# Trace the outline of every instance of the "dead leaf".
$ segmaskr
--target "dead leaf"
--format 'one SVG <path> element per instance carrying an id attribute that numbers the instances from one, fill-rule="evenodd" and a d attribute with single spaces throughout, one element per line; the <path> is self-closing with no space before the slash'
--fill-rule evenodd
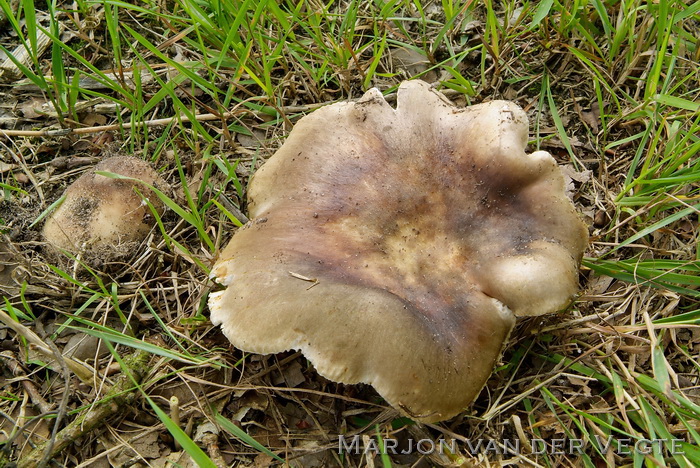
<path id="1" fill-rule="evenodd" d="M 580 116 L 584 123 L 590 127 L 594 133 L 597 133 L 599 129 L 600 113 L 598 102 L 594 101 L 591 105 L 591 111 L 581 111 Z"/>
<path id="2" fill-rule="evenodd" d="M 273 381 L 276 386 L 284 383 L 286 387 L 296 387 L 307 380 L 306 379 L 302 371 L 302 367 L 298 361 L 294 361 L 283 369 L 281 375 L 280 373 L 276 373 Z"/>
<path id="3" fill-rule="evenodd" d="M 171 451 L 166 447 L 161 447 L 159 437 L 157 432 L 153 431 L 138 439 L 131 443 L 131 446 L 138 455 L 146 459 L 155 459 L 160 457 L 169 455 Z"/>
<path id="4" fill-rule="evenodd" d="M 0 234 L 0 293 L 6 294 L 11 296 L 17 293 L 23 281 L 27 280 L 28 272 L 24 265 L 25 259 L 20 253 L 17 247 L 11 241 L 8 236 Z"/>
<path id="5" fill-rule="evenodd" d="M 32 450 L 32 444 L 27 441 L 26 435 L 30 435 L 33 444 L 38 444 L 47 441 L 51 433 L 51 430 L 46 421 L 53 421 L 42 418 L 36 418 L 40 414 L 29 405 L 16 405 L 14 411 L 9 415 L 11 420 L 5 417 L 0 418 L 0 443 L 7 441 L 9 435 L 14 433 L 15 427 L 12 421 L 16 422 L 20 428 L 24 425 L 22 433 L 13 440 L 13 446 L 21 447 L 21 451 L 15 454 L 20 458 Z"/>
<path id="6" fill-rule="evenodd" d="M 181 452 L 172 452 L 166 456 L 150 462 L 150 466 L 157 468 L 168 468 L 176 466 L 182 468 L 198 468 L 197 464 L 192 459 L 186 452 L 179 451 Z"/>
<path id="7" fill-rule="evenodd" d="M 597 133 L 599 129 L 598 121 L 594 115 L 590 112 L 582 111 L 581 113 L 581 117 L 584 122 L 585 123 L 589 126 L 594 133 Z"/>
<path id="8" fill-rule="evenodd" d="M 101 114 L 95 113 L 87 113 L 82 119 L 82 124 L 89 126 L 101 126 L 106 124 L 107 120 L 106 116 Z"/>
<path id="9" fill-rule="evenodd" d="M 565 375 L 570 384 L 575 387 L 578 387 L 581 394 L 585 396 L 591 396 L 591 390 L 586 380 L 570 375 Z"/>
<path id="10" fill-rule="evenodd" d="M 392 66 L 395 70 L 404 70 L 408 76 L 414 76 L 427 71 L 430 65 L 430 61 L 424 52 L 412 48 L 404 47 L 390 48 L 390 54 Z"/>
<path id="11" fill-rule="evenodd" d="M 43 108 L 47 103 L 47 101 L 43 99 L 37 98 L 33 98 L 32 100 L 26 101 L 19 106 L 19 110 L 24 118 L 29 119 L 35 119 L 41 117 L 47 113 Z"/>
<path id="12" fill-rule="evenodd" d="M 109 353 L 109 350 L 104 346 L 99 338 L 82 333 L 74 333 L 69 339 L 63 350 L 63 355 L 69 357 L 83 361 L 93 360 Z"/>
<path id="13" fill-rule="evenodd" d="M 253 129 L 250 136 L 242 133 L 237 133 L 236 138 L 240 145 L 246 148 L 258 148 L 262 146 L 266 140 L 266 136 L 265 132 L 257 129 Z"/>
<path id="14" fill-rule="evenodd" d="M 9 171 L 16 168 L 18 166 L 15 164 L 10 164 L 0 161 L 0 173 L 8 172 Z"/>
<path id="15" fill-rule="evenodd" d="M 601 295 L 605 293 L 608 289 L 614 280 L 614 278 L 607 276 L 601 275 L 593 278 L 590 282 L 588 289 L 588 295 Z"/>
<path id="16" fill-rule="evenodd" d="M 568 164 L 563 166 L 560 166 L 560 170 L 564 176 L 565 182 L 565 190 L 567 195 L 570 199 L 573 198 L 573 194 L 575 191 L 575 186 L 574 181 L 580 184 L 591 181 L 592 170 L 577 171 L 572 164 Z"/>

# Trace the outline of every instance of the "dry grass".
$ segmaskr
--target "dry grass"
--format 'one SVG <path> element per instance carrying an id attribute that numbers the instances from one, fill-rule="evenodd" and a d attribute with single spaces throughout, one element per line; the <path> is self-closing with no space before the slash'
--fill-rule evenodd
<path id="1" fill-rule="evenodd" d="M 3 64 L 0 89 L 0 292 L 2 296 L 0 422 L 1 466 L 194 466 L 265 466 L 276 463 L 294 466 L 697 466 L 700 462 L 700 341 L 698 211 L 700 207 L 700 105 L 700 6 L 679 1 L 450 2 L 343 2 L 339 6 L 312 2 L 153 2 L 0 2 L 5 16 L 0 49 L 16 59 Z M 457 418 L 438 425 L 418 425 L 398 416 L 369 386 L 343 386 L 320 378 L 298 352 L 270 356 L 242 355 L 208 322 L 207 295 L 214 286 L 207 276 L 218 252 L 244 218 L 246 182 L 255 169 L 274 152 L 299 116 L 326 103 L 356 97 L 373 85 L 388 93 L 403 79 L 417 76 L 432 82 L 459 105 L 503 98 L 516 101 L 531 115 L 531 147 L 549 150 L 569 174 L 572 198 L 590 226 L 591 244 L 581 271 L 582 295 L 570 311 L 520 322 L 498 368 L 474 405 Z M 40 239 L 41 219 L 70 182 L 109 153 L 130 153 L 151 161 L 173 188 L 169 209 L 143 244 L 118 260 L 51 255 Z M 456 452 L 396 454 L 338 454 L 338 435 L 365 437 L 364 441 L 457 440 Z M 585 440 L 583 454 L 557 449 L 555 439 Z M 632 448 L 643 439 L 667 439 L 645 454 Z M 533 437 L 549 444 L 543 454 L 529 450 Z M 606 453 L 595 445 L 595 436 L 614 443 Z M 514 454 L 503 447 L 517 440 L 522 447 Z"/>

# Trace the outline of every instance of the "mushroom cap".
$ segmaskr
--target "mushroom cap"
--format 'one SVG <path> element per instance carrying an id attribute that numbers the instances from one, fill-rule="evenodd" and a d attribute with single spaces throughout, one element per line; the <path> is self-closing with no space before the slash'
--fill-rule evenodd
<path id="1" fill-rule="evenodd" d="M 166 184 L 156 171 L 146 162 L 138 158 L 130 156 L 115 156 L 103 160 L 92 169 L 79 177 L 64 193 L 65 199 L 61 204 L 48 218 L 43 229 L 43 235 L 46 242 L 56 249 L 75 253 L 85 250 L 98 249 L 102 247 L 112 247 L 131 242 L 141 242 L 156 223 L 149 208 L 135 189 L 148 199 L 160 215 L 164 210 L 164 205 L 160 200 L 148 187 L 132 180 L 112 178 L 97 174 L 96 171 L 109 172 L 139 180 L 152 186 L 164 188 Z"/>
<path id="2" fill-rule="evenodd" d="M 564 191 L 564 179 L 552 156 L 542 151 L 526 154 L 528 122 L 523 110 L 511 102 L 495 101 L 458 110 L 423 81 L 402 82 L 394 110 L 374 88 L 358 101 L 329 105 L 299 120 L 283 146 L 255 174 L 249 188 L 250 222 L 238 230 L 215 264 L 211 275 L 227 289 L 210 294 L 211 319 L 238 349 L 264 354 L 300 349 L 322 375 L 337 382 L 371 384 L 386 401 L 414 419 L 430 422 L 447 419 L 459 413 L 479 394 L 501 353 L 517 317 L 555 312 L 569 305 L 578 289 L 578 265 L 587 244 L 587 230 Z"/>

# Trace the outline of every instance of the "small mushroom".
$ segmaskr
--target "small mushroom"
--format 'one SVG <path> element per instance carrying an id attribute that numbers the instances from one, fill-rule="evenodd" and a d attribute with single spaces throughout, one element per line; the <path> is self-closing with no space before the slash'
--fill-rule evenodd
<path id="1" fill-rule="evenodd" d="M 211 318 L 235 346 L 245 351 L 265 354 L 300 349 L 322 375 L 337 382 L 370 384 L 392 405 L 414 419 L 431 422 L 447 419 L 461 412 L 479 394 L 499 357 L 517 318 L 560 311 L 571 302 L 578 290 L 578 266 L 587 243 L 587 229 L 564 192 L 564 178 L 551 155 L 543 151 L 525 154 L 529 121 L 521 108 L 510 102 L 496 101 L 459 109 L 422 81 L 401 83 L 394 110 L 374 88 L 358 101 L 329 105 L 299 120 L 283 146 L 255 174 L 249 188 L 250 222 L 236 232 L 216 263 L 211 275 L 226 288 L 210 295 Z"/>
<path id="2" fill-rule="evenodd" d="M 138 180 L 152 186 L 163 188 L 167 185 L 156 171 L 146 162 L 138 158 L 130 156 L 114 156 L 106 159 L 97 164 L 94 169 L 82 175 L 65 190 L 63 203 L 48 217 L 43 229 L 43 235 L 46 242 L 56 249 L 75 253 L 92 250 L 113 249 L 121 245 L 142 241 L 155 224 L 155 220 L 150 209 L 142 197 L 147 198 L 159 214 L 163 213 L 164 205 L 147 186 L 136 181 L 109 177 L 95 173 L 99 171 L 112 173 Z"/>

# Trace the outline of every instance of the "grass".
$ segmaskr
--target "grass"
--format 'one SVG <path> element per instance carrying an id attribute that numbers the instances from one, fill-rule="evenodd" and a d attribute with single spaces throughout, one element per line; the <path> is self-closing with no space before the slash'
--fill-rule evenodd
<path id="1" fill-rule="evenodd" d="M 21 364 L 5 372 L 0 399 L 4 461 L 17 459 L 50 434 L 60 412 L 63 375 L 49 351 L 39 355 L 22 334 L 32 332 L 47 348 L 66 346 L 70 336 L 84 336 L 114 348 L 111 354 L 95 344 L 86 359 L 93 375 L 64 402 L 67 421 L 85 413 L 113 382 L 111 365 L 138 349 L 156 357 L 138 386 L 144 403 L 115 416 L 55 457 L 56 464 L 70 466 L 106 459 L 116 465 L 130 458 L 179 464 L 187 453 L 202 466 L 242 460 L 305 466 L 315 461 L 330 466 L 408 466 L 422 458 L 434 466 L 512 462 L 532 466 L 700 466 L 700 340 L 698 215 L 700 207 L 700 4 L 680 1 L 603 0 L 489 1 L 382 1 L 304 2 L 174 0 L 167 2 L 1 0 L 0 52 L 10 59 L 2 74 L 2 123 L 17 131 L 0 142 L 0 233 L 7 234 L 0 256 L 18 283 L 0 274 L 3 314 L 25 328 L 2 329 L 4 362 Z M 321 380 L 299 355 L 247 356 L 229 347 L 224 337 L 207 322 L 208 273 L 214 259 L 235 228 L 244 224 L 247 180 L 281 143 L 294 121 L 325 103 L 356 98 L 373 85 L 391 94 L 401 80 L 413 77 L 429 80 L 460 105 L 504 98 L 518 102 L 531 116 L 531 147 L 550 151 L 562 165 L 571 165 L 582 177 L 573 182 L 574 201 L 591 226 L 592 241 L 580 274 L 583 294 L 572 309 L 560 315 L 521 322 L 480 399 L 461 416 L 441 425 L 403 424 L 368 387 L 342 387 Z M 62 156 L 100 158 L 105 148 L 147 158 L 173 187 L 157 195 L 169 208 L 150 241 L 126 260 L 94 265 L 79 257 L 53 257 L 41 250 L 38 221 L 83 168 L 56 165 Z M 383 445 L 388 438 L 458 439 L 460 453 L 399 455 L 337 454 L 337 436 L 359 433 Z M 546 451 L 499 449 L 468 450 L 478 438 L 496 441 L 544 439 Z M 558 449 L 555 439 L 583 440 L 583 454 Z M 36 411 L 29 402 L 27 378 L 49 409 Z M 420 64 L 411 70 L 395 59 L 398 50 L 410 51 Z M 209 421 L 219 432 L 215 439 L 197 439 L 196 429 Z M 79 133 L 93 121 L 116 126 L 114 131 Z M 149 431 L 159 434 L 155 452 L 137 441 Z M 167 410 L 173 395 L 179 399 L 181 424 Z M 280 383 L 297 371 L 304 377 L 296 388 Z M 51 136 L 37 137 L 31 130 L 49 130 Z M 34 436 L 14 428 L 35 428 Z"/>

